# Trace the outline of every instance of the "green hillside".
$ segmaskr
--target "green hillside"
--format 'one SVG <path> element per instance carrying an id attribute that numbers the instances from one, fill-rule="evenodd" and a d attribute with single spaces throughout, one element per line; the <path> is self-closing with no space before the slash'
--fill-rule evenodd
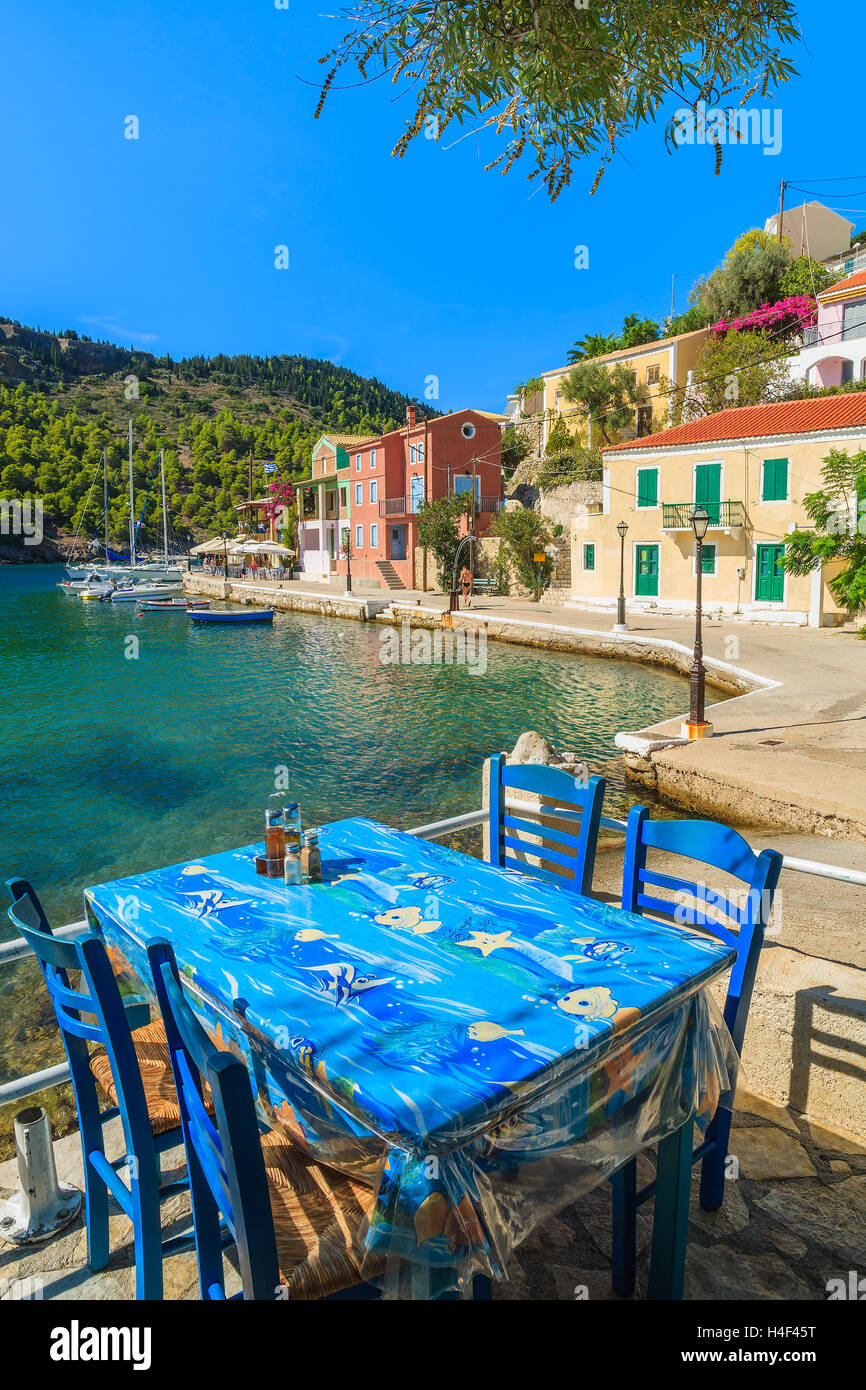
<path id="1" fill-rule="evenodd" d="M 63 539 L 77 528 L 103 448 L 107 448 L 110 486 L 109 535 L 118 547 L 128 540 L 127 420 L 133 418 L 135 487 L 139 514 L 162 447 L 165 451 L 167 492 L 172 520 L 177 535 L 194 539 L 224 529 L 234 535 L 237 519 L 233 504 L 247 497 L 249 452 L 254 451 L 254 490 L 266 485 L 261 460 L 276 460 L 279 476 L 292 480 L 308 472 L 311 446 L 325 429 L 375 433 L 402 425 L 410 398 L 330 362 L 298 356 L 189 358 L 178 362 L 69 335 L 51 335 L 0 319 L 0 498 L 42 498 L 46 530 Z M 98 476 L 87 507 L 81 536 L 94 534 L 102 508 L 102 480 Z M 147 506 L 141 544 L 154 542 L 159 511 L 158 484 L 154 484 Z"/>

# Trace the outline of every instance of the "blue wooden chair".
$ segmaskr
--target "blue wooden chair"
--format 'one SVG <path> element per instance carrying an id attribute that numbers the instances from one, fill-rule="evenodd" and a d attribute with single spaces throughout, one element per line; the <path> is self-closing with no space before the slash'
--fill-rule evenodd
<path id="1" fill-rule="evenodd" d="M 271 1300 L 284 1296 L 291 1299 L 338 1298 L 351 1289 L 358 1298 L 378 1298 L 378 1289 L 362 1284 L 359 1272 L 361 1253 L 353 1239 L 375 1199 L 372 1190 L 316 1162 L 274 1131 L 260 1135 L 249 1072 L 240 1057 L 217 1049 L 196 1018 L 183 993 L 173 951 L 168 941 L 152 941 L 148 950 L 156 994 L 163 1017 L 178 1096 L 189 1172 L 202 1299 L 226 1299 L 222 1251 L 229 1245 L 236 1245 L 243 1290 L 237 1298 Z M 214 1119 L 202 1104 L 205 1084 L 213 1097 Z"/>
<path id="2" fill-rule="evenodd" d="M 768 848 L 756 855 L 739 832 L 715 822 L 704 820 L 651 820 L 648 807 L 634 806 L 628 817 L 623 878 L 622 906 L 625 910 L 642 915 L 648 913 L 684 926 L 703 930 L 737 951 L 724 1008 L 724 1018 L 737 1051 L 741 1053 L 758 962 L 782 865 L 782 855 Z M 624 1297 L 632 1294 L 635 1282 L 636 1213 L 639 1206 L 654 1194 L 655 1184 L 637 1191 L 635 1160 L 622 1167 L 612 1178 L 614 1203 L 614 1289 Z M 731 1111 L 720 1107 L 711 1122 L 704 1141 L 693 1151 L 692 1163 L 702 1162 L 700 1200 L 703 1210 L 717 1211 L 723 1200 Z M 749 886 L 744 906 L 736 906 L 724 894 L 670 874 L 647 869 L 647 849 L 688 858 L 721 870 Z M 657 888 L 680 895 L 676 900 L 658 897 Z M 656 1211 L 655 1220 L 667 1218 Z"/>
<path id="3" fill-rule="evenodd" d="M 490 757 L 490 862 L 501 867 L 513 868 L 588 896 L 591 888 L 605 785 L 604 779 L 598 776 L 590 777 L 585 785 L 563 770 L 543 765 L 509 764 L 501 754 Z M 524 813 L 506 806 L 506 794 L 509 789 L 530 793 L 555 802 L 555 807 L 543 806 L 537 811 L 529 805 Z M 564 872 L 555 872 L 542 866 L 530 864 L 517 857 L 519 853 L 531 855 Z M 543 842 L 535 845 L 521 837 L 535 836 Z M 556 826 L 541 823 L 541 818 L 558 822 Z"/>
<path id="4" fill-rule="evenodd" d="M 83 1155 L 88 1262 L 93 1270 L 103 1269 L 109 1262 L 109 1193 L 133 1225 L 137 1299 L 161 1299 L 163 1294 L 163 1257 L 192 1244 L 188 1233 L 162 1240 L 160 1200 L 187 1189 L 186 1180 L 161 1183 L 159 1154 L 181 1143 L 180 1118 L 162 1025 L 150 1022 L 150 1007 L 141 1000 L 123 1001 L 103 943 L 95 934 L 64 941 L 55 938 L 33 887 L 22 879 L 10 879 L 7 884 L 14 902 L 7 914 L 38 959 L 58 1022 L 70 1070 L 79 1122 Z M 107 1160 L 102 1126 L 119 1114 L 127 1150 L 119 1160 Z M 114 1105 L 101 1113 L 97 1080 Z M 71 988 L 68 972 L 81 971 L 80 988 Z M 127 1165 L 128 1187 L 117 1170 Z M 91 1055 L 88 1043 L 100 1045 Z"/>

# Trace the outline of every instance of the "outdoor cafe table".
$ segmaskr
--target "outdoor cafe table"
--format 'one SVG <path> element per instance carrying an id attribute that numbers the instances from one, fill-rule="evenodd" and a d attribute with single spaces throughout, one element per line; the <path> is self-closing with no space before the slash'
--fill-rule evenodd
<path id="1" fill-rule="evenodd" d="M 322 884 L 289 887 L 254 872 L 258 844 L 88 888 L 84 897 L 89 922 L 148 985 L 147 942 L 160 936 L 172 941 L 189 1001 L 218 1045 L 245 1057 L 263 1119 L 323 1161 L 370 1182 L 378 1197 L 364 1233 L 365 1271 L 384 1264 L 386 1296 L 453 1297 L 479 1272 L 506 1278 L 510 1253 L 535 1225 L 601 1181 L 644 1148 L 659 1143 L 650 1297 L 681 1297 L 694 1123 L 703 1128 L 735 1080 L 736 1058 L 729 1035 L 702 988 L 732 964 L 732 950 L 686 929 L 655 923 L 514 870 L 505 870 L 366 819 L 354 817 L 321 828 Z"/>

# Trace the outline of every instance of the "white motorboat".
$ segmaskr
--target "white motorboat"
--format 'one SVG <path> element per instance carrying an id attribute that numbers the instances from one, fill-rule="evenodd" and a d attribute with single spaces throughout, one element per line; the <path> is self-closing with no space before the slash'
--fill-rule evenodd
<path id="1" fill-rule="evenodd" d="M 94 568 L 83 571 L 80 577 L 58 582 L 57 587 L 68 596 L 74 596 L 79 595 L 87 588 L 92 585 L 103 582 L 103 577 L 99 570 Z"/>
<path id="2" fill-rule="evenodd" d="M 105 596 L 107 600 L 113 603 L 130 602 L 138 603 L 158 599 L 170 599 L 182 596 L 182 587 L 178 584 L 161 585 L 149 583 L 145 580 L 133 580 L 130 584 L 119 587 L 115 587 Z"/>

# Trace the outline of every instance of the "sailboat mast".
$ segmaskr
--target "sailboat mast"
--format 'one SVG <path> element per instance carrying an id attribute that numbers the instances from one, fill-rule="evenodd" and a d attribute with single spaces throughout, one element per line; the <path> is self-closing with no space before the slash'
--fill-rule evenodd
<path id="1" fill-rule="evenodd" d="M 164 565 L 168 566 L 168 540 L 167 519 L 164 456 L 164 448 L 161 448 L 160 453 L 161 484 L 162 494 L 163 527 L 164 539 Z"/>
<path id="2" fill-rule="evenodd" d="M 134 506 L 133 459 L 132 419 L 128 424 L 129 485 L 129 493 L 130 515 L 129 519 L 130 533 L 130 566 L 135 567 L 135 529 Z"/>
<path id="3" fill-rule="evenodd" d="M 106 565 L 109 561 L 108 551 L 109 547 L 109 527 L 108 504 L 107 452 L 107 446 L 103 451 L 104 498 L 104 540 Z"/>

